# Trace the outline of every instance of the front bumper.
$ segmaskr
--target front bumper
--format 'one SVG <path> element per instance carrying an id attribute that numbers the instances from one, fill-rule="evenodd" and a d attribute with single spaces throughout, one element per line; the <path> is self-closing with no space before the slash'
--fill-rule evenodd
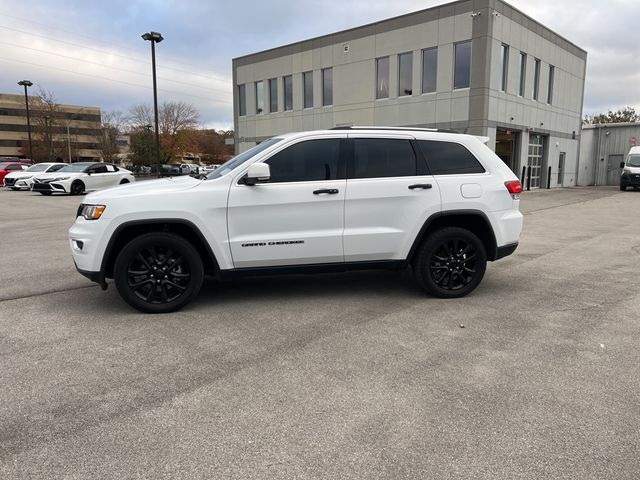
<path id="1" fill-rule="evenodd" d="M 7 187 L 14 187 L 15 185 L 16 179 L 12 178 L 9 178 L 5 177 L 4 180 L 4 186 Z"/>
<path id="2" fill-rule="evenodd" d="M 621 184 L 627 186 L 632 186 L 636 187 L 640 186 L 640 174 L 624 174 L 621 178 Z"/>
<path id="3" fill-rule="evenodd" d="M 34 182 L 31 188 L 32 191 L 41 192 L 63 193 L 67 193 L 66 187 L 61 184 L 52 182 L 50 183 L 46 183 Z"/>
<path id="4" fill-rule="evenodd" d="M 76 270 L 81 274 L 93 282 L 99 284 L 102 290 L 106 290 L 108 286 L 105 279 L 103 273 L 99 272 L 88 271 L 80 269 L 77 264 L 75 264 Z"/>

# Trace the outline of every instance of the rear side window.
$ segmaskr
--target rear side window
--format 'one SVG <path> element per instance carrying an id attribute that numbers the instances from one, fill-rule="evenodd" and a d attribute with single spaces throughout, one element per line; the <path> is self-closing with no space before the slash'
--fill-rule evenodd
<path id="1" fill-rule="evenodd" d="M 344 178 L 344 173 L 339 172 L 340 160 L 340 139 L 319 139 L 300 142 L 277 153 L 264 162 L 270 165 L 271 182 L 294 182 L 311 181 L 332 180 Z"/>
<path id="2" fill-rule="evenodd" d="M 417 143 L 428 163 L 430 170 L 433 175 L 448 175 L 463 174 L 484 173 L 485 170 L 476 158 L 467 148 L 460 144 L 451 142 L 420 140 Z"/>
<path id="3" fill-rule="evenodd" d="M 370 139 L 353 139 L 353 158 L 348 177 L 353 179 L 360 178 L 369 178 L 392 177 L 413 176 L 417 175 L 417 162 L 410 140 L 396 139 L 368 138 Z"/>

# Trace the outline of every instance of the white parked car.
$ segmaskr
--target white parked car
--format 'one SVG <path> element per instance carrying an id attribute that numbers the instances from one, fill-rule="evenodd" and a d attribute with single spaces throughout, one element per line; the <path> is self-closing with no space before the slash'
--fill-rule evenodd
<path id="1" fill-rule="evenodd" d="M 5 176 L 4 181 L 4 186 L 12 189 L 13 190 L 30 190 L 33 183 L 34 176 L 38 174 L 49 173 L 55 172 L 69 164 L 66 163 L 39 163 L 31 166 L 25 170 L 12 173 Z"/>
<path id="2" fill-rule="evenodd" d="M 242 153 L 202 179 L 186 176 L 143 182 L 88 195 L 78 209 L 76 221 L 69 231 L 69 241 L 77 270 L 106 289 L 106 278 L 113 278 L 121 297 L 138 310 L 156 313 L 174 311 L 196 297 L 206 274 L 221 278 L 293 272 L 341 271 L 366 268 L 387 269 L 411 268 L 419 286 L 432 295 L 444 298 L 463 297 L 474 290 L 484 276 L 486 264 L 515 252 L 524 220 L 518 205 L 522 187 L 516 175 L 484 143 L 488 138 L 423 129 L 356 127 L 278 135 Z"/>
<path id="3" fill-rule="evenodd" d="M 32 190 L 48 196 L 54 193 L 68 193 L 72 195 L 77 195 L 87 192 L 111 187 L 136 181 L 134 175 L 128 170 L 106 163 L 79 162 L 67 165 L 56 172 L 36 175 L 33 180 Z"/>

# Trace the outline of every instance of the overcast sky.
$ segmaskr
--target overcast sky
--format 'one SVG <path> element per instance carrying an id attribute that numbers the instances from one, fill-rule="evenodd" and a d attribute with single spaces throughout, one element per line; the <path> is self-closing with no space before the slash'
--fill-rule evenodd
<path id="1" fill-rule="evenodd" d="M 152 99 L 149 43 L 139 38 L 142 33 L 152 30 L 161 32 L 166 39 L 157 47 L 159 101 L 183 100 L 200 108 L 202 124 L 216 128 L 231 128 L 233 123 L 231 88 L 231 58 L 446 3 L 438 0 L 350 0 L 271 0 L 265 1 L 247 0 L 225 1 L 197 0 L 112 0 L 105 2 L 38 0 L 1 0 L 0 5 L 0 93 L 21 93 L 16 82 L 24 78 L 45 89 L 54 92 L 59 103 L 98 106 L 105 110 L 125 110 L 132 104 L 148 102 Z M 511 4 L 589 52 L 584 113 L 592 113 L 629 105 L 640 108 L 640 43 L 637 36 L 640 0 L 510 0 Z"/>

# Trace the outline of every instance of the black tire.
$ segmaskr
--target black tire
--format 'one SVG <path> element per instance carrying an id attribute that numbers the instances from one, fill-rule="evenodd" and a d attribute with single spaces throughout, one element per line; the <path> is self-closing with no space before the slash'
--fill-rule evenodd
<path id="1" fill-rule="evenodd" d="M 82 194 L 85 190 L 85 186 L 83 182 L 79 180 L 75 180 L 71 185 L 70 190 L 70 194 L 73 195 L 78 195 Z"/>
<path id="2" fill-rule="evenodd" d="M 17 187 L 11 187 L 10 186 L 11 190 L 15 191 L 19 191 L 21 189 Z"/>
<path id="3" fill-rule="evenodd" d="M 122 179 L 120 182 L 120 184 L 126 184 L 130 183 L 128 179 Z"/>
<path id="4" fill-rule="evenodd" d="M 627 186 L 621 183 L 620 186 L 620 190 L 622 191 L 626 191 Z"/>
<path id="5" fill-rule="evenodd" d="M 187 304 L 198 294 L 203 282 L 204 274 L 202 259 L 192 244 L 182 237 L 171 233 L 155 232 L 135 237 L 121 250 L 114 264 L 114 278 L 117 289 L 123 299 L 132 307 L 145 313 L 166 313 L 178 310 Z M 158 280 L 158 274 L 163 277 Z"/>
<path id="6" fill-rule="evenodd" d="M 484 245 L 477 236 L 468 230 L 456 227 L 445 227 L 430 234 L 422 243 L 419 249 L 413 268 L 415 279 L 422 289 L 434 296 L 441 298 L 456 298 L 465 296 L 474 290 L 483 278 L 486 268 L 487 257 Z"/>
<path id="7" fill-rule="evenodd" d="M 52 195 L 52 192 L 50 191 L 40 191 L 39 193 L 42 195 L 48 196 Z"/>

